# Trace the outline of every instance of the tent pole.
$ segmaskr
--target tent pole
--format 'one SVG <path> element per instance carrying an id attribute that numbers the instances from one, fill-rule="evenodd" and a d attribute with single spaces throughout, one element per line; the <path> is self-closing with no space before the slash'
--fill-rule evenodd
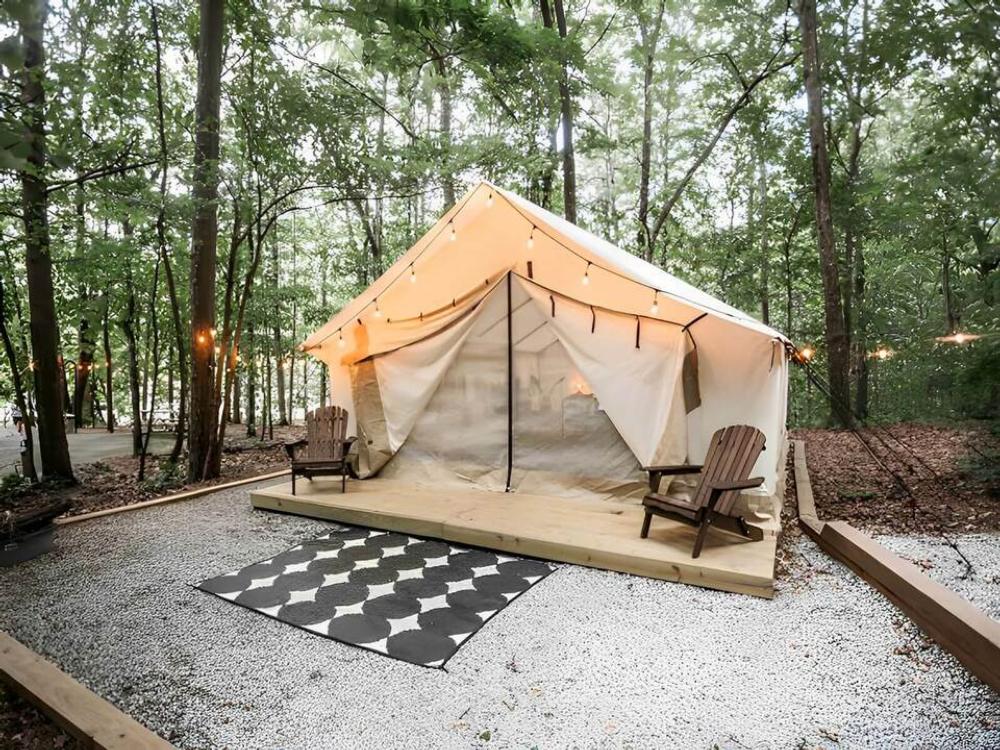
<path id="1" fill-rule="evenodd" d="M 512 330 L 512 304 L 511 273 L 508 271 L 506 288 L 507 296 L 507 348 L 508 402 L 508 446 L 507 467 L 506 492 L 510 492 L 511 486 L 513 455 L 513 365 Z"/>

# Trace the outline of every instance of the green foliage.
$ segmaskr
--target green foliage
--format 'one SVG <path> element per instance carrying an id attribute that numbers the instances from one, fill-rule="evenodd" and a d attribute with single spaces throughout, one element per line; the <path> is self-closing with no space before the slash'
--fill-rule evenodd
<path id="1" fill-rule="evenodd" d="M 795 13 L 778 0 L 567 2 L 568 37 L 543 27 L 538 3 L 438 0 L 250 3 L 228 2 L 222 104 L 217 298 L 220 326 L 227 299 L 236 309 L 247 281 L 239 367 L 244 395 L 276 391 L 278 363 L 294 363 L 298 404 L 319 400 L 319 367 L 310 361 L 305 384 L 296 345 L 416 241 L 443 210 L 447 185 L 460 194 L 483 176 L 560 212 L 559 84 L 565 64 L 572 100 L 580 224 L 632 252 L 643 252 L 638 211 L 645 104 L 650 110 L 650 211 L 660 210 L 752 76 L 774 56 L 791 57 L 798 47 Z M 874 419 L 994 417 L 999 413 L 1000 329 L 1000 158 L 998 12 L 988 4 L 832 0 L 820 4 L 820 44 L 833 173 L 834 223 L 855 358 L 855 397 L 867 368 L 870 414 Z M 160 156 L 150 3 L 133 0 L 88 0 L 58 8 L 49 17 L 46 45 L 49 209 L 60 341 L 70 390 L 81 354 L 103 360 L 103 327 L 108 326 L 116 411 L 127 420 L 132 408 L 127 364 L 133 357 L 142 410 L 165 408 L 174 330 L 157 235 Z M 823 371 L 824 316 L 815 242 L 809 153 L 797 63 L 766 80 L 737 112 L 684 190 L 651 251 L 654 262 L 681 277 L 818 349 L 817 370 Z M 167 183 L 164 231 L 187 341 L 191 216 L 192 113 L 197 79 L 197 5 L 168 0 L 156 3 L 162 44 Z M 18 78 L 23 56 L 17 25 L 33 4 L 5 3 L 0 14 L 0 272 L 11 292 L 7 307 L 19 370 L 30 379 L 18 174 L 27 168 Z M 792 373 L 791 424 L 819 424 L 829 411 L 821 394 L 796 370 Z M 935 339 L 955 328 L 988 334 L 970 346 L 939 344 Z M 0 398 L 10 398 L 9 367 L 0 368 Z M 880 345 L 896 353 L 884 362 L 864 357 Z M 664 19 L 658 38 L 651 34 L 661 8 Z M 135 331 L 136 351 L 129 351 L 126 327 Z M 652 74 L 647 100 L 644 77 L 647 62 Z M 151 383 L 155 356 L 162 376 Z"/>

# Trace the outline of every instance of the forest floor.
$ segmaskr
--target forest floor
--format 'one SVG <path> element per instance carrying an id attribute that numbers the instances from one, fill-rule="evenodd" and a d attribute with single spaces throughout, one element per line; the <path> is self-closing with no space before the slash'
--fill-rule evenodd
<path id="1" fill-rule="evenodd" d="M 90 444 L 112 437 L 101 430 L 83 430 L 70 437 L 70 449 L 78 481 L 76 485 L 43 484 L 32 485 L 7 479 L 0 488 L 0 512 L 9 509 L 23 511 L 63 500 L 71 502 L 68 516 L 117 507 L 168 495 L 272 472 L 287 468 L 288 460 L 282 446 L 284 442 L 305 435 L 303 426 L 275 427 L 273 439 L 262 440 L 245 436 L 245 427 L 233 424 L 228 431 L 222 459 L 222 472 L 219 478 L 203 482 L 187 482 L 184 475 L 185 457 L 172 471 L 166 455 L 172 444 L 172 435 L 159 435 L 155 443 L 158 454 L 147 457 L 146 473 L 143 481 L 138 479 L 139 460 L 129 455 L 108 455 L 94 449 Z M 126 440 L 116 440 L 112 445 L 128 452 L 130 443 L 125 432 Z"/>
<path id="2" fill-rule="evenodd" d="M 807 462 L 818 514 L 823 520 L 842 520 L 872 534 L 992 532 L 1000 529 L 1000 434 L 986 422 L 967 422 L 956 424 L 901 423 L 863 430 L 875 458 L 855 434 L 848 430 L 800 429 L 791 431 L 790 438 L 805 440 Z"/>
<path id="3" fill-rule="evenodd" d="M 1000 436 L 989 422 L 964 422 L 947 424 L 899 423 L 864 431 L 876 457 L 872 456 L 852 431 L 814 428 L 790 430 L 789 438 L 805 441 L 806 458 L 818 516 L 824 520 L 842 520 L 877 538 L 889 548 L 907 547 L 899 553 L 929 571 L 935 554 L 928 541 L 935 538 L 949 544 L 956 537 L 1000 532 Z M 787 467 L 787 500 L 783 509 L 782 532 L 777 553 L 777 578 L 792 575 L 797 545 L 802 533 L 796 521 L 795 487 L 791 450 Z M 905 540 L 923 539 L 924 554 L 913 555 L 914 547 Z M 886 469 L 894 471 L 906 489 Z"/>

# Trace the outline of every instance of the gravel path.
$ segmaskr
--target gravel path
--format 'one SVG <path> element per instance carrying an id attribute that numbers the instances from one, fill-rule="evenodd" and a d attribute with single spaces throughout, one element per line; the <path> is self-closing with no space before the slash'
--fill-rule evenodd
<path id="1" fill-rule="evenodd" d="M 99 430 L 83 430 L 77 433 L 68 433 L 67 438 L 72 464 L 78 466 L 116 456 L 129 455 L 131 451 L 131 433 L 126 430 L 119 430 L 112 434 Z M 22 437 L 11 427 L 5 428 L 0 425 L 0 475 L 12 472 L 14 464 L 20 463 Z M 173 434 L 161 433 L 151 433 L 149 452 L 154 454 L 161 451 L 169 450 L 173 441 Z M 36 467 L 41 468 L 41 462 L 38 442 L 36 433 L 34 446 Z"/>
<path id="2" fill-rule="evenodd" d="M 926 643 L 915 627 L 875 592 L 805 539 L 799 543 L 793 575 L 770 601 L 572 566 L 562 567 L 495 617 L 453 657 L 446 672 L 421 668 L 312 635 L 193 589 L 189 584 L 267 557 L 332 527 L 328 523 L 251 511 L 245 487 L 207 497 L 73 525 L 60 530 L 57 551 L 37 561 L 0 571 L 0 626 L 182 748 L 396 748 L 537 747 L 692 748 L 887 747 L 984 748 L 1000 746 L 1000 699 L 935 646 Z M 981 582 L 1000 571 L 997 537 L 963 538 L 963 552 L 977 556 Z M 996 583 L 982 594 L 996 608 Z"/>

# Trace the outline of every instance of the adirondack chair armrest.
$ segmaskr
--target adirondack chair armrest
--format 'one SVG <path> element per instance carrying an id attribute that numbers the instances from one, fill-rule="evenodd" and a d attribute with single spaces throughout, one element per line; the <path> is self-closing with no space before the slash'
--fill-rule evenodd
<path id="1" fill-rule="evenodd" d="M 283 444 L 284 449 L 289 459 L 294 460 L 296 451 L 303 446 L 308 444 L 308 440 L 305 438 L 301 438 L 294 441 L 288 441 Z"/>
<path id="2" fill-rule="evenodd" d="M 764 477 L 753 477 L 748 479 L 740 480 L 718 481 L 712 482 L 711 487 L 713 491 L 723 492 L 755 488 L 764 483 Z"/>
<path id="3" fill-rule="evenodd" d="M 660 466 L 652 466 L 643 468 L 649 475 L 649 484 L 651 491 L 655 493 L 659 491 L 659 487 L 662 476 L 671 476 L 698 473 L 702 470 L 702 465 L 664 465 Z"/>

